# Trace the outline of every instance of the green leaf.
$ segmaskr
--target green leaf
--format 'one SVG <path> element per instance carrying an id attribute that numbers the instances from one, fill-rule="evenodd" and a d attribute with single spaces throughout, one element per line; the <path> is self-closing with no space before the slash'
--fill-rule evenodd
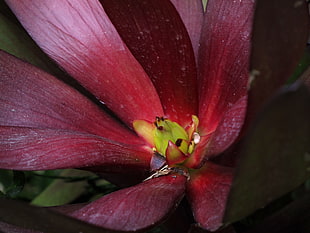
<path id="1" fill-rule="evenodd" d="M 73 201 L 83 194 L 88 184 L 86 180 L 81 180 L 77 181 L 69 182 L 63 179 L 59 180 L 59 179 L 53 182 L 39 195 L 30 203 L 38 206 L 55 206 L 60 205 L 67 204 Z M 94 174 L 86 171 L 70 169 L 62 171 L 59 175 L 65 177 L 70 177 L 75 178 L 81 177 L 92 176 Z"/>
<path id="2" fill-rule="evenodd" d="M 304 182 L 310 177 L 310 95 L 307 87 L 294 85 L 278 95 L 266 106 L 250 129 L 241 148 L 240 160 L 237 166 L 235 176 L 230 194 L 228 200 L 226 212 L 224 218 L 224 222 L 233 222 L 242 218 L 263 207 L 273 200 L 292 190 Z"/>
<path id="3" fill-rule="evenodd" d="M 24 172 L 18 171 L 0 170 L 0 186 L 2 186 L 0 189 L 1 192 L 3 196 L 9 197 L 12 198 L 16 198 L 23 189 L 25 184 L 25 177 Z"/>

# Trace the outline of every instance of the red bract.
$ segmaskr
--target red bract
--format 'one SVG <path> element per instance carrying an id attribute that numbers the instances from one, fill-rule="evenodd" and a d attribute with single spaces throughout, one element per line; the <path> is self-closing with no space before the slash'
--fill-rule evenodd
<path id="1" fill-rule="evenodd" d="M 199 0 L 187 1 L 149 0 L 120 0 L 84 1 L 62 0 L 52 1 L 32 0 L 22 1 L 8 0 L 7 2 L 22 24 L 40 47 L 65 70 L 111 110 L 121 121 L 114 118 L 76 90 L 50 75 L 3 52 L 0 53 L 1 92 L 0 97 L 0 167 L 5 169 L 34 170 L 65 168 L 83 168 L 108 173 L 124 174 L 141 173 L 149 171 L 152 158 L 156 150 L 134 132 L 132 123 L 137 120 L 152 122 L 158 117 L 167 118 L 185 128 L 191 123 L 192 115 L 198 116 L 199 124 L 196 132 L 200 139 L 192 153 L 179 152 L 175 142 L 169 141 L 172 165 L 156 173 L 154 177 L 139 184 L 105 196 L 98 200 L 70 213 L 70 215 L 105 228 L 130 231 L 148 228 L 162 221 L 177 205 L 185 193 L 191 205 L 195 219 L 204 229 L 215 230 L 221 226 L 225 205 L 232 180 L 232 168 L 206 161 L 223 152 L 235 142 L 244 122 L 247 102 L 252 20 L 254 9 L 254 0 L 231 1 L 209 0 L 205 13 Z"/>

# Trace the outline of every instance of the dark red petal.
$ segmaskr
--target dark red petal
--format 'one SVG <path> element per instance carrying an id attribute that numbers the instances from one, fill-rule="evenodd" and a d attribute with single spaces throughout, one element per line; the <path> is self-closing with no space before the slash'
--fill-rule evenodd
<path id="1" fill-rule="evenodd" d="M 190 180 L 187 185 L 187 195 L 193 211 L 194 217 L 199 224 L 204 228 L 209 230 L 214 231 L 220 227 L 222 223 L 222 216 L 223 218 L 228 193 L 230 189 L 232 178 L 232 169 L 227 167 L 219 166 L 208 162 L 205 166 L 198 170 L 194 170 L 190 175 Z"/>
<path id="2" fill-rule="evenodd" d="M 65 129 L 85 132 L 102 136 L 108 137 L 112 140 L 137 142 L 137 137 L 127 129 L 123 127 L 116 121 L 93 103 L 76 91 L 52 76 L 0 50 L 0 125 L 5 126 L 18 126 L 27 127 L 46 128 Z"/>
<path id="3" fill-rule="evenodd" d="M 24 1 L 8 0 L 8 4 L 17 16 L 23 25 L 42 49 L 56 61 L 70 74 L 76 79 L 99 99 L 104 102 L 122 119 L 130 126 L 135 119 L 154 120 L 155 116 L 163 114 L 159 98 L 152 84 L 140 65 L 134 58 L 121 39 L 102 8 L 99 2 L 95 1 L 73 1 L 69 0 L 51 1 L 32 0 Z"/>
<path id="4" fill-rule="evenodd" d="M 207 10 L 205 14 L 204 23 L 202 33 L 199 62 L 200 98 L 199 112 L 200 128 L 203 134 L 208 134 L 214 132 L 218 126 L 226 112 L 239 100 L 247 95 L 247 87 L 249 75 L 250 46 L 252 19 L 254 8 L 254 0 L 235 1 L 215 0 L 209 0 L 207 4 Z"/>
<path id="5" fill-rule="evenodd" d="M 186 0 L 188 1 L 180 0 L 171 0 L 181 17 L 185 25 L 190 37 L 197 62 L 198 57 L 199 41 L 201 33 L 201 29 L 203 21 L 203 12 L 204 14 L 202 2 L 201 0 Z"/>
<path id="6" fill-rule="evenodd" d="M 40 170 L 66 168 L 74 168 L 94 166 L 100 166 L 107 171 L 128 171 L 138 169 L 148 169 L 152 153 L 144 149 L 140 146 L 121 143 L 97 136 L 70 131 L 47 129 L 41 129 L 21 127 L 10 127 L 0 126 L 0 168 L 6 169 L 29 170 Z"/>
<path id="7" fill-rule="evenodd" d="M 309 10 L 305 1 L 300 1 L 282 0 L 280 6 L 277 0 L 261 0 L 257 2 L 253 28 L 253 34 L 251 64 L 252 77 L 251 88 L 249 94 L 249 107 L 247 117 L 248 122 L 253 119 L 260 109 L 281 85 L 285 84 L 286 81 L 292 74 L 305 50 L 307 41 L 309 37 L 309 31 L 310 27 L 309 20 Z"/>
<path id="8" fill-rule="evenodd" d="M 161 221 L 175 208 L 182 198 L 184 194 L 187 178 L 178 174 L 170 174 L 170 175 L 158 177 L 144 182 L 138 185 L 115 192 L 105 196 L 93 202 L 81 209 L 73 213 L 72 216 L 90 223 L 104 227 L 109 229 L 131 231 L 144 229 L 159 223 Z"/>
<path id="9" fill-rule="evenodd" d="M 198 145 L 196 145 L 194 152 L 186 162 L 186 166 L 193 168 L 200 167 L 204 160 L 211 157 L 216 156 L 221 153 L 225 150 L 236 141 L 237 136 L 238 137 L 244 122 L 247 101 L 245 96 L 240 99 L 229 109 L 225 113 L 222 118 L 222 119 L 214 133 L 208 135 L 202 136 Z"/>
<path id="10" fill-rule="evenodd" d="M 133 54 L 143 67 L 150 77 L 156 88 L 162 103 L 166 117 L 183 125 L 190 122 L 192 114 L 197 115 L 197 109 L 196 70 L 194 54 L 189 36 L 184 25 L 173 4 L 168 0 L 161 0 L 159 5 L 157 0 L 117 0 L 109 1 L 101 0 L 104 8 L 123 39 Z"/>

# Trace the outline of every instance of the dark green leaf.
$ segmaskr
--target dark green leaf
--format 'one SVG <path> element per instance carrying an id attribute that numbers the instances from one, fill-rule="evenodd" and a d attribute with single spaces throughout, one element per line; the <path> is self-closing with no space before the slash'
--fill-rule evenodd
<path id="1" fill-rule="evenodd" d="M 47 233 L 61 233 L 59 232 L 74 233 L 80 232 L 89 233 L 114 233 L 120 231 L 114 231 L 105 229 L 88 224 L 66 216 L 41 207 L 36 207 L 32 206 L 13 200 L 6 199 L 0 198 L 0 222 L 4 222 L 13 225 L 28 229 L 31 229 L 37 231 L 41 231 Z"/>
<path id="2" fill-rule="evenodd" d="M 11 186 L 6 190 L 6 195 L 13 198 L 17 196 L 23 189 L 25 184 L 25 176 L 23 172 L 19 171 L 13 171 L 13 182 Z"/>
<path id="3" fill-rule="evenodd" d="M 225 222 L 233 222 L 246 216 L 258 209 L 263 207 L 271 201 L 292 190 L 304 182 L 310 177 L 310 160 L 309 156 L 310 150 L 310 97 L 308 89 L 305 86 L 299 87 L 295 85 L 290 88 L 277 95 L 263 110 L 246 136 L 245 141 L 242 145 L 242 149 L 233 184 L 228 201 L 225 217 Z"/>

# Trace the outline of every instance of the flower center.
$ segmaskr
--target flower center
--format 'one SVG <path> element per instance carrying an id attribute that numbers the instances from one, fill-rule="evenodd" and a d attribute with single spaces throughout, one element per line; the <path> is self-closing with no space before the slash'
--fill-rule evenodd
<path id="1" fill-rule="evenodd" d="M 145 139 L 153 150 L 154 154 L 151 164 L 152 171 L 160 168 L 166 164 L 170 167 L 175 166 L 179 166 L 183 164 L 190 156 L 193 152 L 196 144 L 200 143 L 200 136 L 197 131 L 199 121 L 197 116 L 193 115 L 191 123 L 184 128 L 177 123 L 163 117 L 156 117 L 155 122 L 150 122 L 142 120 L 138 120 L 134 121 L 133 126 L 138 135 Z"/>

